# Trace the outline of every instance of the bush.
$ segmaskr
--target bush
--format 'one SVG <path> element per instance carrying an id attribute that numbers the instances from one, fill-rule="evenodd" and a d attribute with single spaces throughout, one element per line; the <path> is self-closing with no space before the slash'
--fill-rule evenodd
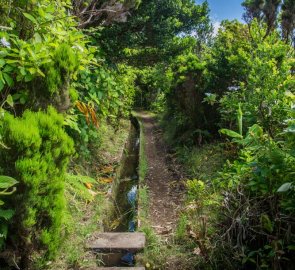
<path id="1" fill-rule="evenodd" d="M 292 225 L 294 221 L 295 201 L 293 186 L 294 184 L 293 177 L 295 166 L 294 148 L 281 139 L 279 143 L 271 139 L 269 135 L 264 133 L 261 127 L 255 125 L 249 128 L 249 131 L 246 137 L 235 141 L 243 146 L 240 152 L 239 159 L 232 163 L 228 164 L 220 175 L 220 179 L 216 179 L 216 186 L 220 186 L 224 191 L 224 201 L 222 208 L 223 218 L 220 224 L 225 235 L 229 240 L 228 244 L 234 246 L 232 250 L 239 264 L 242 258 L 242 263 L 249 267 L 254 264 L 260 268 L 275 269 L 280 266 L 283 269 L 287 269 L 286 263 L 294 254 L 294 237 Z M 284 136 L 289 136 L 288 131 Z M 238 243 L 235 247 L 232 243 Z"/>
<path id="2" fill-rule="evenodd" d="M 8 238 L 12 240 L 20 255 L 21 259 L 21 265 L 26 268 L 33 250 L 43 251 L 45 257 L 50 258 L 54 256 L 61 241 L 61 232 L 63 220 L 63 212 L 65 204 L 64 199 L 64 181 L 65 173 L 69 159 L 69 156 L 73 154 L 73 142 L 68 136 L 63 129 L 63 117 L 56 112 L 53 108 L 49 107 L 47 112 L 37 112 L 25 111 L 22 117 L 16 118 L 10 114 L 6 113 L 0 124 L 0 135 L 4 143 L 9 148 L 0 152 L 0 169 L 1 173 L 14 177 L 19 181 L 17 192 L 11 198 L 13 199 L 7 203 L 11 208 L 15 209 L 15 215 L 9 228 L 9 234 Z"/>
<path id="3" fill-rule="evenodd" d="M 46 109 L 48 105 L 52 105 L 56 107 L 58 111 L 65 111 L 71 107 L 71 98 L 74 91 L 72 84 L 77 78 L 78 72 L 85 69 L 88 65 L 92 57 L 86 45 L 87 41 L 87 37 L 81 32 L 74 27 L 77 23 L 74 18 L 70 17 L 68 13 L 70 7 L 69 1 L 50 1 L 46 0 L 38 1 L 38 6 L 34 0 L 26 1 L 10 1 L 10 4 L 1 4 L 0 15 L 0 25 L 3 26 L 0 30 L 0 91 L 8 93 L 12 96 L 16 106 L 15 112 L 19 115 L 27 108 L 41 109 Z M 0 98 L 6 98 L 6 95 Z"/>

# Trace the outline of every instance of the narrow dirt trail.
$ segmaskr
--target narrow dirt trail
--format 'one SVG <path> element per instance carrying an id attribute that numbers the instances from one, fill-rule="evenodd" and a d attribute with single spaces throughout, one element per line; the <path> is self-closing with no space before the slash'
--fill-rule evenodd
<path id="1" fill-rule="evenodd" d="M 175 170 L 168 161 L 167 154 L 167 148 L 163 140 L 161 130 L 157 123 L 156 119 L 147 113 L 140 113 L 139 117 L 143 124 L 145 140 L 145 151 L 148 163 L 148 172 L 146 178 L 146 183 L 149 189 L 150 198 L 149 199 L 149 219 L 156 233 L 167 239 L 174 232 L 180 208 L 182 204 L 182 192 L 179 188 L 179 182 L 180 178 Z"/>

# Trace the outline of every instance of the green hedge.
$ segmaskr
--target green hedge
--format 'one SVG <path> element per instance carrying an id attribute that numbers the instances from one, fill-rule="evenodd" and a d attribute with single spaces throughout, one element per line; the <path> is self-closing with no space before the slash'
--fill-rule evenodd
<path id="1" fill-rule="evenodd" d="M 26 265 L 33 251 L 42 252 L 43 256 L 49 258 L 54 257 L 61 240 L 61 232 L 63 220 L 63 212 L 65 207 L 64 192 L 64 181 L 66 169 L 69 161 L 69 157 L 73 154 L 74 145 L 72 139 L 67 135 L 63 129 L 63 116 L 57 113 L 53 108 L 49 107 L 47 112 L 36 112 L 26 111 L 22 117 L 16 118 L 10 114 L 6 113 L 0 123 L 0 136 L 5 145 L 9 148 L 0 152 L 0 173 L 16 178 L 19 182 L 16 192 L 7 203 L 10 207 L 15 209 L 15 214 L 9 229 L 7 243 L 13 243 L 20 255 L 22 262 Z"/>

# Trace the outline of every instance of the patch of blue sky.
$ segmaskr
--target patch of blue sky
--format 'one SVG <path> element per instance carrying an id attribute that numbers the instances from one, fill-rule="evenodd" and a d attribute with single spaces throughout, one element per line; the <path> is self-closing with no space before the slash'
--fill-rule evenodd
<path id="1" fill-rule="evenodd" d="M 210 15 L 214 29 L 215 34 L 217 32 L 219 27 L 222 20 L 232 20 L 236 19 L 242 22 L 243 22 L 242 17 L 244 10 L 241 4 L 242 4 L 243 0 L 207 0 L 209 4 L 210 11 Z M 197 5 L 198 4 L 202 3 L 206 0 L 196 0 Z"/>

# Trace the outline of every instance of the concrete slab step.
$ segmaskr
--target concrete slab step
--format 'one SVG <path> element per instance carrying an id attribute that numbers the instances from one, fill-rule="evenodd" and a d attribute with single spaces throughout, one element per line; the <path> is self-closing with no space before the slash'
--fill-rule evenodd
<path id="1" fill-rule="evenodd" d="M 145 270 L 145 267 L 97 267 L 99 268 L 95 268 L 85 269 L 86 270 Z"/>
<path id="2" fill-rule="evenodd" d="M 130 233 L 101 233 L 95 234 L 95 239 L 88 242 L 85 246 L 89 249 L 93 249 L 99 252 L 115 252 L 126 251 L 135 252 L 144 249 L 146 240 L 144 233 L 134 232 Z"/>

